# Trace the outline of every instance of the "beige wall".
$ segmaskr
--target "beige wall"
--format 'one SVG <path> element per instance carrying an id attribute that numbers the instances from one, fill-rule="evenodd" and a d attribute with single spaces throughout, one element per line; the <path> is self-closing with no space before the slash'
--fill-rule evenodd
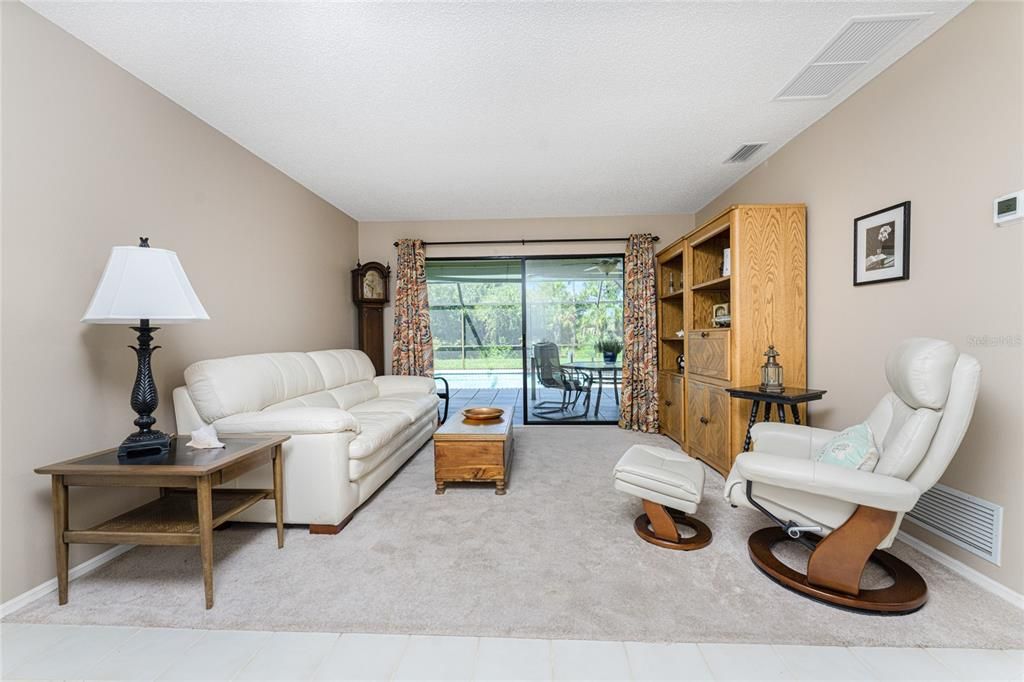
<path id="1" fill-rule="evenodd" d="M 54 576 L 48 480 L 31 472 L 34 467 L 115 444 L 132 428 L 128 397 L 134 375 L 133 332 L 121 326 L 88 326 L 79 323 L 113 245 L 137 243 L 138 234 L 150 235 L 153 245 L 176 250 L 212 320 L 208 322 L 166 328 L 158 332 L 154 363 L 162 399 L 158 427 L 174 430 L 170 393 L 182 380 L 182 368 L 198 359 L 251 352 L 347 347 L 353 343 L 354 312 L 348 288 L 349 270 L 358 253 L 356 222 L 19 3 L 2 3 L 3 116 L 2 301 L 2 600 L 6 600 Z M 123 491 L 72 490 L 72 524 L 85 524 L 126 506 L 134 497 Z M 76 564 L 102 548 L 74 546 L 71 557 Z"/>
<path id="2" fill-rule="evenodd" d="M 1024 4 L 978 3 L 967 10 L 699 212 L 699 223 L 729 204 L 747 202 L 806 202 L 809 211 L 809 382 L 830 392 L 812 411 L 817 425 L 838 428 L 861 421 L 886 389 L 882 363 L 886 352 L 902 337 L 924 335 L 948 339 L 981 360 L 984 376 L 975 418 L 959 452 L 942 482 L 1005 506 L 1002 567 L 995 566 L 906 523 L 902 528 L 1018 592 L 1024 591 L 1024 434 L 1022 430 L 1022 235 L 1024 224 L 996 228 L 992 222 L 992 199 L 1024 187 L 1024 121 L 1020 88 L 1024 80 Z M 912 201 L 910 281 L 852 287 L 852 220 L 857 216 L 906 200 Z"/>
<path id="3" fill-rule="evenodd" d="M 651 233 L 660 237 L 659 248 L 680 237 L 694 226 L 694 216 L 689 214 L 597 217 L 390 222 L 359 222 L 359 257 L 363 262 L 372 261 L 395 264 L 395 240 L 406 238 L 417 238 L 426 241 L 465 241 L 511 239 L 559 239 L 624 237 L 632 233 Z M 427 247 L 427 257 L 461 257 L 619 253 L 623 251 L 624 241 L 607 242 L 521 245 L 468 245 Z M 390 342 L 393 330 L 393 309 L 389 306 L 385 311 L 385 357 L 390 358 Z M 393 269 L 391 291 L 393 299 L 395 274 Z"/>

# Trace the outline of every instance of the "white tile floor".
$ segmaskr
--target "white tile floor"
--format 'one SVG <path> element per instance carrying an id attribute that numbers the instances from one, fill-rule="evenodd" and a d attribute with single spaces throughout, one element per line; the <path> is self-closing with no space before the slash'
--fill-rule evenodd
<path id="1" fill-rule="evenodd" d="M 0 623 L 0 660 L 3 680 L 74 679 L 196 680 L 200 679 L 327 680 L 893 680 L 1024 680 L 1024 651 L 944 649 L 858 648 L 733 644 L 666 644 L 461 637 L 190 630 L 180 629 L 18 624 Z"/>

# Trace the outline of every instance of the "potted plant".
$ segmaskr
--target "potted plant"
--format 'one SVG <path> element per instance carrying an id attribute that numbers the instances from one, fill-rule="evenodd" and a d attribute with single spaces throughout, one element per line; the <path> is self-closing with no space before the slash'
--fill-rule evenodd
<path id="1" fill-rule="evenodd" d="M 623 350 L 623 343 L 618 339 L 609 337 L 598 341 L 595 345 L 595 349 L 603 355 L 604 362 L 610 364 L 615 362 L 617 355 Z"/>

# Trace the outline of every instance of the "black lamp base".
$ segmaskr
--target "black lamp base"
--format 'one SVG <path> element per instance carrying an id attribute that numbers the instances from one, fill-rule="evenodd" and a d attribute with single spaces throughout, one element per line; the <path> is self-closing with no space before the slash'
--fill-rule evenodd
<path id="1" fill-rule="evenodd" d="M 149 320 L 142 319 L 139 326 L 131 328 L 138 333 L 138 345 L 130 347 L 136 352 L 138 363 L 137 373 L 130 400 L 131 407 L 138 415 L 133 424 L 139 429 L 127 437 L 118 448 L 118 458 L 120 462 L 140 463 L 143 459 L 151 461 L 164 458 L 169 454 L 172 440 L 170 436 L 152 428 L 157 421 L 152 415 L 158 405 L 158 393 L 151 369 L 151 355 L 159 346 L 151 346 L 152 334 L 159 328 L 150 326 Z"/>
<path id="2" fill-rule="evenodd" d="M 162 432 L 153 430 L 146 432 L 137 432 L 128 436 L 118 448 L 118 457 L 120 461 L 133 461 L 143 459 L 159 459 L 165 457 L 169 454 L 172 440 L 170 436 Z"/>

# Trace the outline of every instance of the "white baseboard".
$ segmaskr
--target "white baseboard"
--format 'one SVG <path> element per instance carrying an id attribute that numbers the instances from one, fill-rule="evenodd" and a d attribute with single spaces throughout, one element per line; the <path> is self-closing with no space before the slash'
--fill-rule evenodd
<path id="1" fill-rule="evenodd" d="M 57 578 L 55 577 L 5 602 L 0 605 L 0 618 L 5 618 L 31 603 L 57 590 Z M 69 581 L 76 579 L 100 567 L 132 549 L 135 545 L 118 545 L 69 569 Z"/>
<path id="2" fill-rule="evenodd" d="M 1000 583 L 962 562 L 954 558 L 919 539 L 900 530 L 897 535 L 897 539 L 905 543 L 987 591 L 1007 601 L 1018 608 L 1024 609 L 1024 595 L 1023 595 Z"/>

